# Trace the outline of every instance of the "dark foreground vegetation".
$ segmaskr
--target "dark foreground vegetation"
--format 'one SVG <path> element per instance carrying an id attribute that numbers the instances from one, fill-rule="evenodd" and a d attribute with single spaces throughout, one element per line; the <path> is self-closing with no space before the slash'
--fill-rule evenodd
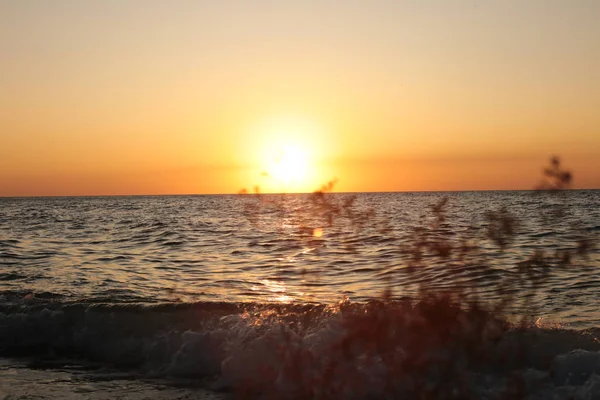
<path id="1" fill-rule="evenodd" d="M 559 250 L 536 250 L 515 265 L 515 273 L 497 284 L 498 301 L 479 301 L 476 290 L 434 291 L 423 282 L 418 297 L 399 299 L 394 296 L 395 288 L 389 283 L 380 297 L 365 304 L 353 304 L 343 300 L 337 307 L 336 328 L 325 346 L 306 346 L 307 338 L 316 331 L 307 326 L 278 317 L 276 325 L 280 331 L 272 338 L 271 359 L 267 358 L 255 372 L 236 380 L 235 392 L 241 398 L 252 397 L 307 399 L 354 399 L 387 398 L 428 399 L 492 399 L 545 398 L 552 394 L 541 389 L 550 379 L 556 386 L 586 382 L 593 370 L 585 367 L 578 377 L 565 370 L 560 354 L 567 353 L 575 347 L 595 351 L 599 349 L 594 336 L 583 334 L 577 344 L 558 339 L 564 330 L 538 329 L 535 318 L 536 310 L 529 301 L 553 269 L 572 268 L 586 261 L 594 246 L 592 238 L 576 224 L 569 227 L 568 245 Z M 431 205 L 423 224 L 404 237 L 393 237 L 401 245 L 409 272 L 432 262 L 451 268 L 458 264 L 486 265 L 489 260 L 478 251 L 481 242 L 493 243 L 499 253 L 509 251 L 513 240 L 519 234 L 520 223 L 507 206 L 489 210 L 479 225 L 459 234 L 452 231 L 452 223 L 446 216 L 447 199 Z M 328 195 L 336 182 L 330 182 L 306 199 L 306 204 L 295 211 L 299 240 L 309 244 L 332 229 L 372 230 L 383 236 L 393 236 L 393 231 L 383 218 L 377 218 L 372 210 L 356 208 L 353 195 L 341 199 Z M 562 168 L 560 160 L 554 156 L 543 172 L 543 177 L 532 196 L 549 193 L 557 199 L 543 217 L 548 224 L 562 227 L 569 205 L 564 194 L 572 183 L 572 174 Z M 264 210 L 284 216 L 287 211 L 281 198 L 264 197 L 256 187 L 253 195 L 248 195 L 246 210 L 248 218 L 256 222 Z"/>

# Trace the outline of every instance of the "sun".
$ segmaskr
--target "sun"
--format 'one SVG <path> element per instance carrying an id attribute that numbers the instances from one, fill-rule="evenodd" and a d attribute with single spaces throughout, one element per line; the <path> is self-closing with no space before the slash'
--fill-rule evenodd
<path id="1" fill-rule="evenodd" d="M 323 172 L 322 149 L 328 137 L 326 129 L 317 121 L 310 118 L 291 115 L 282 114 L 278 116 L 258 120 L 248 126 L 247 135 L 254 140 L 244 143 L 242 151 L 252 157 L 252 170 L 260 173 L 261 178 L 256 185 L 259 191 L 265 193 L 291 193 L 312 192 L 320 187 L 328 179 L 322 179 Z"/>
<path id="2" fill-rule="evenodd" d="M 299 184 L 306 180 L 309 167 L 308 163 L 308 159 L 306 151 L 297 145 L 292 144 L 278 145 L 274 150 L 267 166 L 267 173 L 271 178 L 284 185 Z"/>

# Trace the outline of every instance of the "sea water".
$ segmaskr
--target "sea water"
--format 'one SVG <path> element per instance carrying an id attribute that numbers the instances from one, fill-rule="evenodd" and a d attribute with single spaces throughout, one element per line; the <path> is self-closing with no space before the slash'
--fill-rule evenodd
<path id="1" fill-rule="evenodd" d="M 399 322 L 394 304 L 416 303 L 427 294 L 450 293 L 466 305 L 476 302 L 497 310 L 498 317 L 515 325 L 485 352 L 512 351 L 523 359 L 499 366 L 499 360 L 491 356 L 485 371 L 453 364 L 452 368 L 463 371 L 470 394 L 482 398 L 502 398 L 509 392 L 516 373 L 523 396 L 566 398 L 600 396 L 600 356 L 596 328 L 600 326 L 600 253 L 594 244 L 600 237 L 600 190 L 548 192 L 523 191 L 258 195 L 0 198 L 0 357 L 0 396 L 52 398 L 209 398 L 216 396 L 377 398 L 390 393 L 414 393 L 416 377 L 390 366 L 405 365 L 367 349 L 378 338 L 362 337 L 349 354 L 336 351 L 352 331 L 345 315 L 379 315 L 375 321 L 391 321 L 392 353 L 406 357 L 410 352 L 398 338 L 408 322 Z M 429 369 L 418 377 L 436 390 L 435 381 L 458 380 Z M 326 365 L 337 367 L 335 382 L 318 381 Z M 452 346 L 438 342 L 428 347 L 443 355 Z M 517 350 L 512 343 L 527 344 L 527 351 Z M 527 325 L 516 329 L 516 321 L 527 319 Z M 290 364 L 302 370 L 290 372 Z M 361 389 L 351 385 L 360 379 Z"/>

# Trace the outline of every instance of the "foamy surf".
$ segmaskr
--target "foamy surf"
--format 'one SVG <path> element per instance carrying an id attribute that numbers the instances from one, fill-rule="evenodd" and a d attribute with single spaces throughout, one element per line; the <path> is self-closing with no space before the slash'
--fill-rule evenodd
<path id="1" fill-rule="evenodd" d="M 210 393 L 244 398 L 345 399 L 414 398 L 420 394 L 435 398 L 472 398 L 491 399 L 520 398 L 589 399 L 600 398 L 600 347 L 597 329 L 577 330 L 510 325 L 502 318 L 477 308 L 462 309 L 449 298 L 436 297 L 422 302 L 366 303 L 342 302 L 334 306 L 312 305 L 270 305 L 246 303 L 209 303 L 146 305 L 71 304 L 21 305 L 3 309 L 0 315 L 0 355 L 6 358 L 1 371 L 5 398 L 20 398 L 24 396 L 96 398 L 208 398 Z M 38 385 L 22 385 L 39 379 L 47 381 L 50 392 L 44 394 Z"/>

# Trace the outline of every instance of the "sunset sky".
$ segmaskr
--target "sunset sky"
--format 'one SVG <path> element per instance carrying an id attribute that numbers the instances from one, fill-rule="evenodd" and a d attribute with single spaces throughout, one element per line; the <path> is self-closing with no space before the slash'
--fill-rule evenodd
<path id="1" fill-rule="evenodd" d="M 265 191 L 310 191 L 337 176 L 337 191 L 373 191 L 527 189 L 534 187 L 549 156 L 558 154 L 575 174 L 575 187 L 600 189 L 600 1 L 529 0 L 467 1 L 330 1 L 207 1 L 40 1 L 0 0 L 0 196 L 216 193 L 236 193 L 240 188 L 258 185 Z"/>

